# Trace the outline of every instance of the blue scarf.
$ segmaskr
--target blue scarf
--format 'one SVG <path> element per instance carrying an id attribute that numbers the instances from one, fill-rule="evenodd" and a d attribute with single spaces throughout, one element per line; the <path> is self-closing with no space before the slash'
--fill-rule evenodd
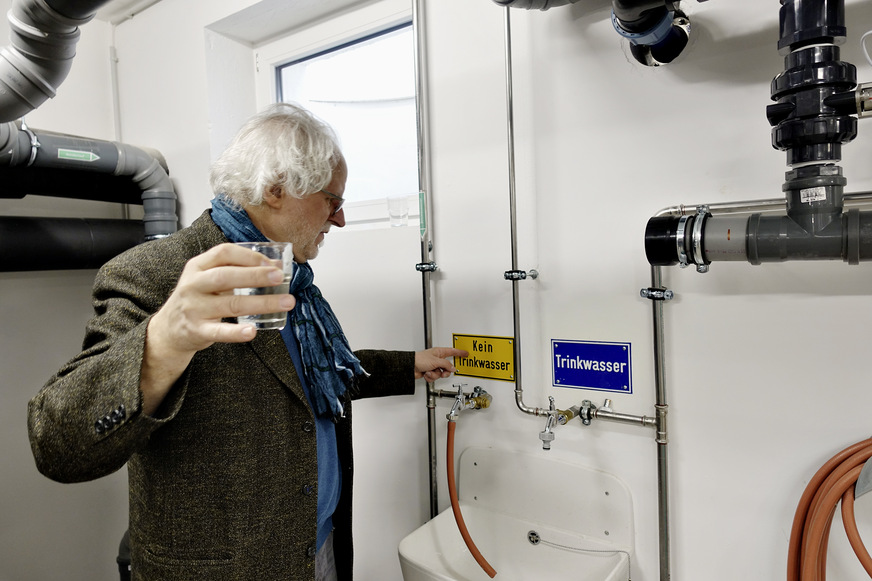
<path id="1" fill-rule="evenodd" d="M 293 332 L 299 346 L 305 380 L 311 391 L 310 397 L 317 416 L 327 416 L 337 419 L 343 415 L 343 396 L 349 389 L 355 394 L 357 377 L 368 375 L 352 351 L 335 315 L 317 287 L 313 284 L 314 276 L 311 266 L 307 263 L 297 263 L 289 289 L 297 301 L 295 308 L 289 313 L 290 324 L 282 330 L 281 334 Z M 234 203 L 219 195 L 213 199 L 211 217 L 231 242 L 264 242 L 269 241 L 254 225 L 245 211 Z"/>

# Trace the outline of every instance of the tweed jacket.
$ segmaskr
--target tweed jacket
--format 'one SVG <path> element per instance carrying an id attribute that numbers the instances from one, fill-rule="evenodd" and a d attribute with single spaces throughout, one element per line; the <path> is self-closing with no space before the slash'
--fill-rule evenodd
<path id="1" fill-rule="evenodd" d="M 317 496 L 317 454 L 314 418 L 285 345 L 277 331 L 260 331 L 251 343 L 214 345 L 198 353 L 152 417 L 142 413 L 139 383 L 147 323 L 170 295 L 187 260 L 227 240 L 206 212 L 190 226 L 167 238 L 140 245 L 109 261 L 97 274 L 94 289 L 94 316 L 88 324 L 82 352 L 63 367 L 28 404 L 28 425 L 32 449 L 39 471 L 60 483 L 91 480 L 128 466 L 132 573 L 135 580 L 314 580 Z M 356 351 L 370 377 L 361 382 L 359 398 L 414 393 L 414 352 Z M 334 544 L 340 580 L 352 578 L 351 505 L 352 470 L 351 405 L 348 401 L 346 418 L 336 424 L 343 483 L 340 504 L 334 516 Z"/>

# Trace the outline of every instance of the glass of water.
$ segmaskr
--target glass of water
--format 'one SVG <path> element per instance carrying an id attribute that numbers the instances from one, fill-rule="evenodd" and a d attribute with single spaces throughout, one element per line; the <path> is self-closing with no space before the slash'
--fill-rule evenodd
<path id="1" fill-rule="evenodd" d="M 274 286 L 251 288 L 234 288 L 234 294 L 247 296 L 254 295 L 288 294 L 290 282 L 293 275 L 294 262 L 291 243 L 277 242 L 242 242 L 237 245 L 253 250 L 280 264 L 285 274 L 284 281 Z M 281 330 L 285 326 L 287 318 L 287 312 L 281 312 L 239 316 L 238 323 L 249 323 L 254 325 L 258 330 L 265 329 Z"/>

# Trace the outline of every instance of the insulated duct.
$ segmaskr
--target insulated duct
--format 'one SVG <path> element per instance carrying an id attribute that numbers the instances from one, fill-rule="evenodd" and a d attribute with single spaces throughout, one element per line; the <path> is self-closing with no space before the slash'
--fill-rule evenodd
<path id="1" fill-rule="evenodd" d="M 98 9 L 109 0 L 72 1 L 50 0 L 15 0 L 8 14 L 11 33 L 11 44 L 0 50 L 0 121 L 12 121 L 25 115 L 56 94 L 57 88 L 65 79 L 71 67 L 80 33 L 78 28 L 92 19 Z"/>
<path id="2" fill-rule="evenodd" d="M 5 217 L 0 217 L 0 272 L 12 272 L 46 270 L 96 269 L 115 256 L 143 241 L 143 227 L 141 222 L 133 220 L 108 220 L 65 218 Z"/>
<path id="3" fill-rule="evenodd" d="M 871 89 L 867 84 L 857 87 L 855 66 L 840 60 L 839 45 L 846 37 L 844 0 L 781 0 L 779 52 L 784 55 L 785 69 L 771 83 L 771 98 L 776 103 L 767 107 L 767 116 L 772 126 L 772 146 L 786 152 L 788 170 L 783 188 L 787 216 L 773 216 L 756 213 L 743 217 L 715 215 L 703 204 L 694 215 L 661 215 L 650 219 L 646 231 L 646 251 L 650 264 L 659 266 L 695 264 L 700 272 L 707 271 L 711 262 L 722 260 L 747 261 L 753 263 L 793 260 L 840 259 L 853 264 L 872 259 L 872 213 L 854 209 L 844 212 L 844 188 L 847 182 L 839 165 L 842 144 L 850 142 L 857 135 L 857 117 L 867 116 Z"/>

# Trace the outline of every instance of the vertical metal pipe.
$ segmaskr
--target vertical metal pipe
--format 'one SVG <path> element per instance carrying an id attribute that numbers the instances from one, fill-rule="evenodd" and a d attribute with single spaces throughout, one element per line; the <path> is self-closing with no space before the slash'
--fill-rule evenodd
<path id="1" fill-rule="evenodd" d="M 419 213 L 420 229 L 421 263 L 432 263 L 432 227 L 430 211 L 430 164 L 428 110 L 428 97 L 424 19 L 424 0 L 413 0 L 412 5 L 412 22 L 416 91 L 416 120 L 418 157 Z M 435 517 L 438 513 L 438 484 L 436 426 L 436 398 L 432 384 L 428 382 L 425 391 L 427 414 L 429 463 L 430 517 Z M 432 348 L 432 318 L 430 276 L 430 271 L 425 269 L 421 271 L 422 277 L 423 319 L 425 348 Z"/>
<path id="2" fill-rule="evenodd" d="M 653 342 L 656 397 L 655 407 L 656 413 L 657 474 L 658 506 L 659 546 L 660 580 L 669 581 L 671 577 L 669 487 L 668 442 L 667 416 L 668 408 L 666 394 L 664 340 L 663 300 L 651 300 L 653 317 Z M 662 272 L 660 266 L 651 266 L 651 284 L 654 289 L 662 289 Z"/>
<path id="3" fill-rule="evenodd" d="M 505 7 L 505 51 L 506 75 L 507 123 L 509 189 L 511 233 L 511 270 L 518 270 L 517 251 L 517 221 L 515 175 L 515 163 L 513 103 L 513 74 L 512 45 L 510 7 Z M 513 286 L 517 290 L 517 280 Z M 517 310 L 515 318 L 517 320 Z"/>
<path id="4" fill-rule="evenodd" d="M 505 11 L 505 50 L 506 72 L 507 124 L 508 150 L 509 196 L 510 206 L 511 252 L 511 271 L 518 271 L 517 246 L 517 222 L 516 199 L 513 103 L 512 49 L 510 8 L 506 6 Z M 513 348 L 515 372 L 515 398 L 517 406 L 522 412 L 534 415 L 548 415 L 548 410 L 528 406 L 523 403 L 523 395 L 521 360 L 521 346 L 519 284 L 518 279 L 512 279 L 513 312 Z"/>

